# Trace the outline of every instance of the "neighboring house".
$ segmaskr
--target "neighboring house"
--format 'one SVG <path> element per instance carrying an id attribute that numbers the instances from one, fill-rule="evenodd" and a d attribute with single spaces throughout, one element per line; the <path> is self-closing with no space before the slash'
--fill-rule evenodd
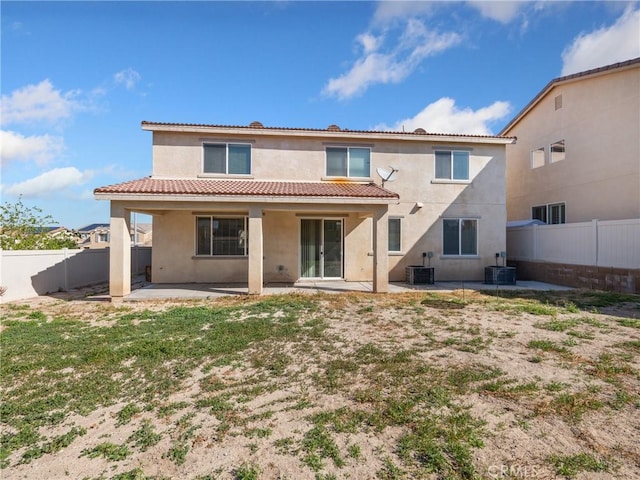
<path id="1" fill-rule="evenodd" d="M 106 223 L 94 223 L 81 228 L 76 232 L 79 236 L 78 244 L 80 248 L 105 248 L 110 246 L 110 224 Z M 140 246 L 151 246 L 152 238 L 152 224 L 142 223 L 141 224 L 131 225 L 130 229 L 131 241 L 133 245 Z M 134 237 L 134 229 L 137 231 Z"/>
<path id="2" fill-rule="evenodd" d="M 153 132 L 153 165 L 151 177 L 95 189 L 95 198 L 111 201 L 111 245 L 110 296 L 121 297 L 130 293 L 129 233 L 131 212 L 153 215 L 152 277 L 155 283 L 247 283 L 249 293 L 261 294 L 264 282 L 293 282 L 303 279 L 343 279 L 347 281 L 373 281 L 374 292 L 386 292 L 389 280 L 404 281 L 406 266 L 431 263 L 437 280 L 482 280 L 484 267 L 495 263 L 495 254 L 506 250 L 505 149 L 514 139 L 497 136 L 429 134 L 420 128 L 413 132 L 347 131 L 333 125 L 325 129 L 265 127 L 257 121 L 248 126 L 225 126 L 142 122 L 142 129 Z M 394 176 L 384 183 L 380 177 Z"/>
<path id="3" fill-rule="evenodd" d="M 549 224 L 583 222 L 595 219 L 612 220 L 640 218 L 640 58 L 554 79 L 501 131 L 500 135 L 517 137 L 517 143 L 507 147 L 507 220 L 537 219 Z"/>
<path id="4" fill-rule="evenodd" d="M 81 228 L 77 230 L 79 237 L 79 241 L 78 243 L 80 248 L 105 248 L 109 246 L 109 237 L 110 225 L 107 223 L 94 223 Z"/>
<path id="5" fill-rule="evenodd" d="M 136 223 L 131 226 L 131 238 L 133 246 L 152 246 L 152 223 Z M 135 236 L 133 235 L 135 230 Z"/>

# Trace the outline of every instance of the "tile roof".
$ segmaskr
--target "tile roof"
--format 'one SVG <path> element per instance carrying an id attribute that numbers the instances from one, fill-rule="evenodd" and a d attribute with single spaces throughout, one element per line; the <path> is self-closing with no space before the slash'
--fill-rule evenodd
<path id="1" fill-rule="evenodd" d="M 159 179 L 147 177 L 140 179 L 94 189 L 94 194 L 128 194 L 159 195 L 244 196 L 306 197 L 345 198 L 398 199 L 399 195 L 372 183 L 334 182 L 298 182 L 212 179 Z"/>

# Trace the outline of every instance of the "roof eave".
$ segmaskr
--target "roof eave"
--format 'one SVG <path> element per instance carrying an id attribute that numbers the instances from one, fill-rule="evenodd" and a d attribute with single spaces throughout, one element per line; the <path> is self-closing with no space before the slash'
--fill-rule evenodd
<path id="1" fill-rule="evenodd" d="M 214 134 L 218 133 L 257 136 L 273 136 L 306 137 L 351 139 L 390 140 L 443 143 L 476 143 L 506 145 L 514 143 L 516 138 L 501 136 L 492 136 L 452 134 L 419 134 L 411 132 L 378 132 L 351 130 L 336 130 L 292 129 L 273 127 L 261 127 L 209 125 L 158 123 L 142 121 L 142 130 L 157 132 L 196 133 L 205 134 Z"/>
<path id="2" fill-rule="evenodd" d="M 399 196 L 393 197 L 338 197 L 314 196 L 246 195 L 199 195 L 181 194 L 119 193 L 95 192 L 93 197 L 97 200 L 133 201 L 178 202 L 255 203 L 260 203 L 323 204 L 396 204 L 399 200 Z"/>

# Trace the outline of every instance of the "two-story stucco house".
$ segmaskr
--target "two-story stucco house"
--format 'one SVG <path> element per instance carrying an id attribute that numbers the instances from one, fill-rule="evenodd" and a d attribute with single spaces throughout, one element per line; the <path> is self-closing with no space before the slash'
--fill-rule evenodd
<path id="1" fill-rule="evenodd" d="M 499 135 L 517 136 L 517 143 L 507 147 L 509 161 L 507 167 L 507 201 L 508 221 L 535 219 L 551 224 L 640 218 L 640 57 L 631 60 L 554 79 L 545 86 L 520 113 L 513 118 Z"/>
<path id="2" fill-rule="evenodd" d="M 429 134 L 420 128 L 414 132 L 352 131 L 333 125 L 326 129 L 264 127 L 259 121 L 246 126 L 229 126 L 142 122 L 142 128 L 153 133 L 153 165 L 151 177 L 95 189 L 95 198 L 111 201 L 111 243 L 110 292 L 113 298 L 125 296 L 130 292 L 129 221 L 131 211 L 153 215 L 152 276 L 154 283 L 247 283 L 249 293 L 261 294 L 264 283 L 291 282 L 307 279 L 342 279 L 346 281 L 372 281 L 375 292 L 386 292 L 390 281 L 404 281 L 405 265 L 422 265 L 427 255 L 438 280 L 481 280 L 484 266 L 493 264 L 496 253 L 506 250 L 505 149 L 515 139 L 498 136 Z M 393 172 L 393 177 L 384 183 L 378 169 L 384 169 L 383 176 Z"/>

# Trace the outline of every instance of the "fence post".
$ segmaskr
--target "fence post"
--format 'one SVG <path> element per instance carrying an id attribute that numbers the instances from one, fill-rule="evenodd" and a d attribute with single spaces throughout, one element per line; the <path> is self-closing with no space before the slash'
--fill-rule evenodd
<path id="1" fill-rule="evenodd" d="M 134 243 L 134 245 L 131 250 L 133 250 L 132 255 L 134 259 L 133 272 L 133 276 L 137 276 L 138 272 L 139 258 L 138 259 L 139 252 L 137 244 Z M 135 232 L 134 234 L 134 239 L 135 237 Z"/>
<path id="2" fill-rule="evenodd" d="M 64 291 L 68 291 L 69 289 L 69 285 L 68 262 L 68 250 L 67 248 L 63 248 L 63 254 L 64 276 Z"/>
<path id="3" fill-rule="evenodd" d="M 598 229 L 599 225 L 598 224 L 599 221 L 596 219 L 591 220 L 591 227 L 592 247 L 593 251 L 592 262 L 594 266 L 599 267 L 599 248 Z"/>
<path id="4" fill-rule="evenodd" d="M 532 247 L 532 251 L 533 261 L 537 260 L 538 256 L 537 252 L 538 250 L 538 225 L 534 223 L 532 231 L 533 233 Z"/>

